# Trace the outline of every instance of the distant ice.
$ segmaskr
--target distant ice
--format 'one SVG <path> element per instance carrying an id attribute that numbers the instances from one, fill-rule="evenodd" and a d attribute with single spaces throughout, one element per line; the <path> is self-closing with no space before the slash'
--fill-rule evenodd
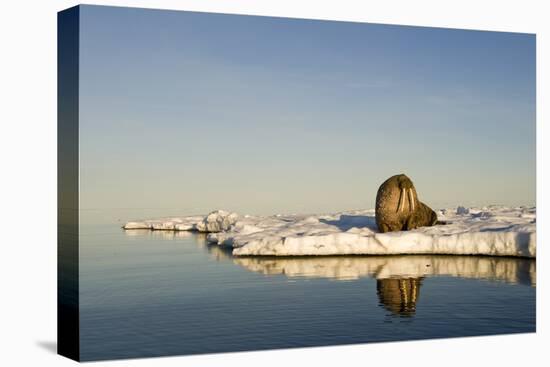
<path id="1" fill-rule="evenodd" d="M 204 216 L 173 218 L 128 222 L 123 228 L 128 229 L 141 229 L 208 232 L 208 241 L 223 246 L 233 247 L 233 255 L 273 256 L 336 255 L 377 255 L 422 254 L 475 255 L 536 257 L 536 208 L 491 206 L 480 208 L 452 208 L 438 211 L 438 219 L 450 224 L 425 227 L 410 231 L 379 233 L 374 218 L 374 210 L 361 210 L 322 215 L 303 215 L 245 216 L 219 210 Z"/>
<path id="2" fill-rule="evenodd" d="M 456 214 L 461 215 L 465 214 L 469 214 L 469 209 L 462 206 L 458 206 L 457 211 L 456 209 Z"/>
<path id="3" fill-rule="evenodd" d="M 197 231 L 197 224 L 206 218 L 203 216 L 188 216 L 190 217 L 174 218 L 164 218 L 155 220 L 137 221 L 129 222 L 125 224 L 123 228 L 128 230 L 133 229 L 169 230 L 190 231 Z"/>

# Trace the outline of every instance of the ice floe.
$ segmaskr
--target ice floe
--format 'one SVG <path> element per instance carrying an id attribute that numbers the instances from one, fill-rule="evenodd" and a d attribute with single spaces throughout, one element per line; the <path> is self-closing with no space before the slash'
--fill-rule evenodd
<path id="1" fill-rule="evenodd" d="M 123 229 L 140 229 L 207 232 L 209 242 L 233 248 L 233 256 L 300 256 L 329 255 L 389 255 L 412 254 L 472 255 L 536 257 L 536 209 L 523 207 L 510 208 L 499 206 L 491 206 L 481 208 L 453 208 L 436 211 L 439 219 L 449 224 L 424 227 L 410 231 L 379 233 L 374 216 L 374 210 L 358 210 L 332 214 L 312 215 L 287 215 L 259 216 L 241 215 L 220 210 L 213 212 L 206 216 L 196 216 L 127 222 Z"/>

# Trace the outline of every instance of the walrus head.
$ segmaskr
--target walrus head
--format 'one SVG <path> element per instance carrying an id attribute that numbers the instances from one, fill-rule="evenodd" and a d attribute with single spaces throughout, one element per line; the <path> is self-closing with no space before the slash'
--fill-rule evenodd
<path id="1" fill-rule="evenodd" d="M 434 226 L 437 222 L 437 215 L 433 210 L 423 203 L 419 201 L 417 192 L 410 178 L 404 174 L 399 174 L 389 178 L 381 184 L 377 192 L 375 215 L 377 225 L 381 233 L 394 231 L 413 230 L 420 227 L 429 226 Z"/>

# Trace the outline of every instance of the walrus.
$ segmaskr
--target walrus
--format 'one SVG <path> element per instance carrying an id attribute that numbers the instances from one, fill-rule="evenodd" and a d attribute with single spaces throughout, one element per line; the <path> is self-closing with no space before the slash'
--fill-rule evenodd
<path id="1" fill-rule="evenodd" d="M 399 174 L 389 178 L 379 187 L 376 198 L 375 216 L 377 225 L 381 233 L 395 231 L 410 230 L 425 226 L 434 226 L 438 221 L 436 213 L 429 207 L 418 200 L 418 196 L 415 188 L 411 180 L 405 174 Z"/>

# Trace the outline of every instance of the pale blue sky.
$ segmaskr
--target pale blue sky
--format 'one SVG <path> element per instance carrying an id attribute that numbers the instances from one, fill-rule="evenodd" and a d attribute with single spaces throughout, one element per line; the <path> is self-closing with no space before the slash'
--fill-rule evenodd
<path id="1" fill-rule="evenodd" d="M 165 208 L 182 212 L 203 212 L 221 207 L 247 213 L 318 212 L 373 207 L 377 188 L 389 175 L 408 173 L 417 186 L 421 200 L 434 207 L 490 204 L 535 205 L 535 35 L 412 27 L 123 8 L 85 6 L 81 8 L 80 89 L 81 208 Z"/>

